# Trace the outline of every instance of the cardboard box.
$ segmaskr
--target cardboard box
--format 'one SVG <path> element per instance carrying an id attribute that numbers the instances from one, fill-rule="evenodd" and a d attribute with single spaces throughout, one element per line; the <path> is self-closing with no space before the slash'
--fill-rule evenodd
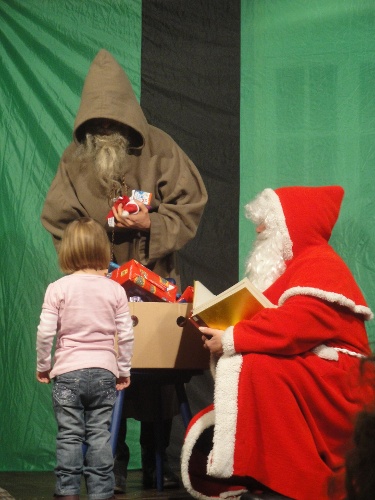
<path id="1" fill-rule="evenodd" d="M 144 302 L 157 301 L 176 302 L 177 287 L 164 278 L 151 271 L 137 261 L 133 259 L 117 268 L 112 271 L 110 278 L 117 282 L 125 288 L 128 297 L 136 296 L 140 296 Z"/>
<path id="2" fill-rule="evenodd" d="M 193 304 L 188 303 L 130 302 L 129 307 L 133 320 L 135 341 L 134 342 L 134 353 L 132 361 L 132 368 L 166 368 L 194 370 L 205 370 L 209 368 L 209 351 L 204 349 L 200 334 L 187 318 Z"/>

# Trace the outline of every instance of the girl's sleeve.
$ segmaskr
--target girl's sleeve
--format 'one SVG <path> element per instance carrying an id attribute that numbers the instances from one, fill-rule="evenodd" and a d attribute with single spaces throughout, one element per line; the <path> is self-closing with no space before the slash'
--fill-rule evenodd
<path id="1" fill-rule="evenodd" d="M 118 340 L 118 363 L 119 375 L 125 377 L 130 376 L 131 360 L 133 353 L 134 334 L 133 329 L 133 325 L 131 317 L 125 292 L 121 287 L 122 293 L 121 291 L 122 298 L 116 319 L 116 324 Z"/>
<path id="2" fill-rule="evenodd" d="M 51 369 L 51 353 L 53 341 L 56 334 L 58 317 L 57 312 L 53 312 L 51 309 L 43 308 L 40 318 L 40 321 L 37 332 L 37 341 L 36 345 L 37 355 L 37 371 L 43 372 Z"/>

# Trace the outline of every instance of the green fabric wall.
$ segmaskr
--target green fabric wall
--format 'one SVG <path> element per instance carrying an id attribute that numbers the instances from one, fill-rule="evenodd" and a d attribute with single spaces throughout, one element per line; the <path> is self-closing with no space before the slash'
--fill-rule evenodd
<path id="1" fill-rule="evenodd" d="M 375 311 L 375 196 L 374 177 L 375 155 L 375 3 L 371 0 L 311 0 L 303 2 L 295 0 L 241 0 L 241 133 L 240 162 L 241 166 L 240 199 L 240 273 L 244 272 L 244 263 L 254 237 L 254 226 L 244 218 L 244 206 L 253 196 L 267 187 L 274 188 L 291 185 L 320 185 L 341 184 L 346 192 L 340 217 L 330 242 L 348 264 L 359 283 L 371 308 Z M 367 323 L 369 337 L 375 341 L 375 325 L 374 321 Z"/>
<path id="2" fill-rule="evenodd" d="M 60 276 L 55 251 L 50 236 L 40 224 L 40 214 L 45 195 L 56 170 L 60 156 L 71 139 L 74 119 L 79 104 L 82 85 L 90 64 L 97 52 L 104 47 L 112 53 L 127 71 L 138 97 L 140 92 L 141 40 L 141 0 L 91 0 L 87 2 L 71 0 L 3 0 L 0 4 L 1 75 L 0 84 L 1 119 L 0 134 L 0 169 L 1 227 L 0 250 L 1 273 L 0 360 L 1 400 L 0 423 L 0 470 L 49 470 L 54 466 L 55 456 L 54 446 L 55 424 L 53 415 L 50 386 L 38 384 L 35 379 L 36 363 L 35 345 L 36 331 L 46 285 Z M 131 467 L 139 466 L 138 425 L 134 420 L 128 434 L 134 438 L 130 443 L 133 448 Z"/>

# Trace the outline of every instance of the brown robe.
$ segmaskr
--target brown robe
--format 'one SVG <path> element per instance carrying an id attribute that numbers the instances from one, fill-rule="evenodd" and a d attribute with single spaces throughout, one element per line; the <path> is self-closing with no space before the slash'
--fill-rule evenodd
<path id="1" fill-rule="evenodd" d="M 150 232 L 132 231 L 116 228 L 114 242 L 114 256 L 119 265 L 134 258 L 161 276 L 178 278 L 176 267 L 175 253 L 195 236 L 207 199 L 207 193 L 201 177 L 194 164 L 168 134 L 157 128 L 149 125 L 137 100 L 130 82 L 122 68 L 106 50 L 100 50 L 90 68 L 83 87 L 81 102 L 74 125 L 73 141 L 63 153 L 56 175 L 47 194 L 41 217 L 42 223 L 51 234 L 57 249 L 64 229 L 69 222 L 83 216 L 89 216 L 100 222 L 108 231 L 111 240 L 113 230 L 108 227 L 106 218 L 111 206 L 108 196 L 89 165 L 80 163 L 73 155 L 83 137 L 81 126 L 89 119 L 104 118 L 115 120 L 132 128 L 131 145 L 125 169 L 126 195 L 130 195 L 134 188 L 152 193 L 151 226 Z"/>
<path id="2" fill-rule="evenodd" d="M 172 277 L 180 284 L 176 260 L 176 252 L 195 236 L 207 199 L 207 193 L 201 177 L 195 165 L 169 135 L 148 123 L 137 100 L 129 80 L 123 69 L 107 50 L 100 50 L 91 65 L 83 87 L 81 102 L 74 125 L 73 141 L 63 153 L 56 175 L 47 194 L 41 217 L 42 224 L 51 234 L 57 250 L 66 224 L 77 218 L 87 216 L 94 218 L 106 228 L 111 242 L 113 238 L 113 256 L 119 265 L 134 258 L 163 277 Z M 129 156 L 127 155 L 125 169 L 125 181 L 127 188 L 122 194 L 130 196 L 133 189 L 153 193 L 150 213 L 151 227 L 149 232 L 116 228 L 113 233 L 107 222 L 107 215 L 112 205 L 103 185 L 98 179 L 90 165 L 79 161 L 74 155 L 80 142 L 85 139 L 82 124 L 93 118 L 103 118 L 115 120 L 131 128 Z M 142 420 L 152 420 L 154 412 L 150 411 L 149 405 L 142 407 L 149 398 L 143 394 L 141 398 L 142 405 L 130 415 Z M 165 404 L 166 413 L 170 412 Z"/>

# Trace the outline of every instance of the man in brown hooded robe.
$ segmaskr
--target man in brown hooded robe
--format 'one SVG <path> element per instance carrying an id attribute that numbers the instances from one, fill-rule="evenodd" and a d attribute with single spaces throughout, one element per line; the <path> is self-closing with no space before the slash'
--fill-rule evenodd
<path id="1" fill-rule="evenodd" d="M 87 216 L 94 218 L 105 227 L 112 245 L 113 260 L 119 264 L 135 259 L 161 276 L 174 278 L 180 286 L 176 257 L 176 252 L 195 236 L 207 199 L 207 193 L 201 177 L 194 164 L 168 134 L 148 123 L 137 100 L 127 75 L 110 53 L 101 49 L 91 65 L 83 87 L 80 106 L 74 123 L 73 140 L 63 153 L 56 175 L 47 194 L 41 218 L 43 226 L 50 232 L 57 251 L 66 225 L 74 219 Z M 143 481 L 145 488 L 154 486 L 155 456 L 154 451 L 153 426 L 152 391 L 132 381 L 132 401 L 127 392 L 126 416 L 141 420 L 141 436 Z M 118 196 L 131 196 L 133 189 L 152 193 L 151 206 L 147 207 L 138 201 L 139 213 L 126 216 L 121 207 L 113 210 L 116 219 L 114 228 L 108 226 L 107 216 Z M 115 464 L 115 470 L 117 491 L 124 490 L 128 455 L 128 449 L 124 441 L 126 433 L 126 419 L 124 418 L 120 429 Z M 163 400 L 165 450 L 168 445 L 174 408 L 172 386 L 164 386 L 165 392 Z M 164 487 L 178 487 L 178 479 L 169 468 L 164 454 Z"/>

